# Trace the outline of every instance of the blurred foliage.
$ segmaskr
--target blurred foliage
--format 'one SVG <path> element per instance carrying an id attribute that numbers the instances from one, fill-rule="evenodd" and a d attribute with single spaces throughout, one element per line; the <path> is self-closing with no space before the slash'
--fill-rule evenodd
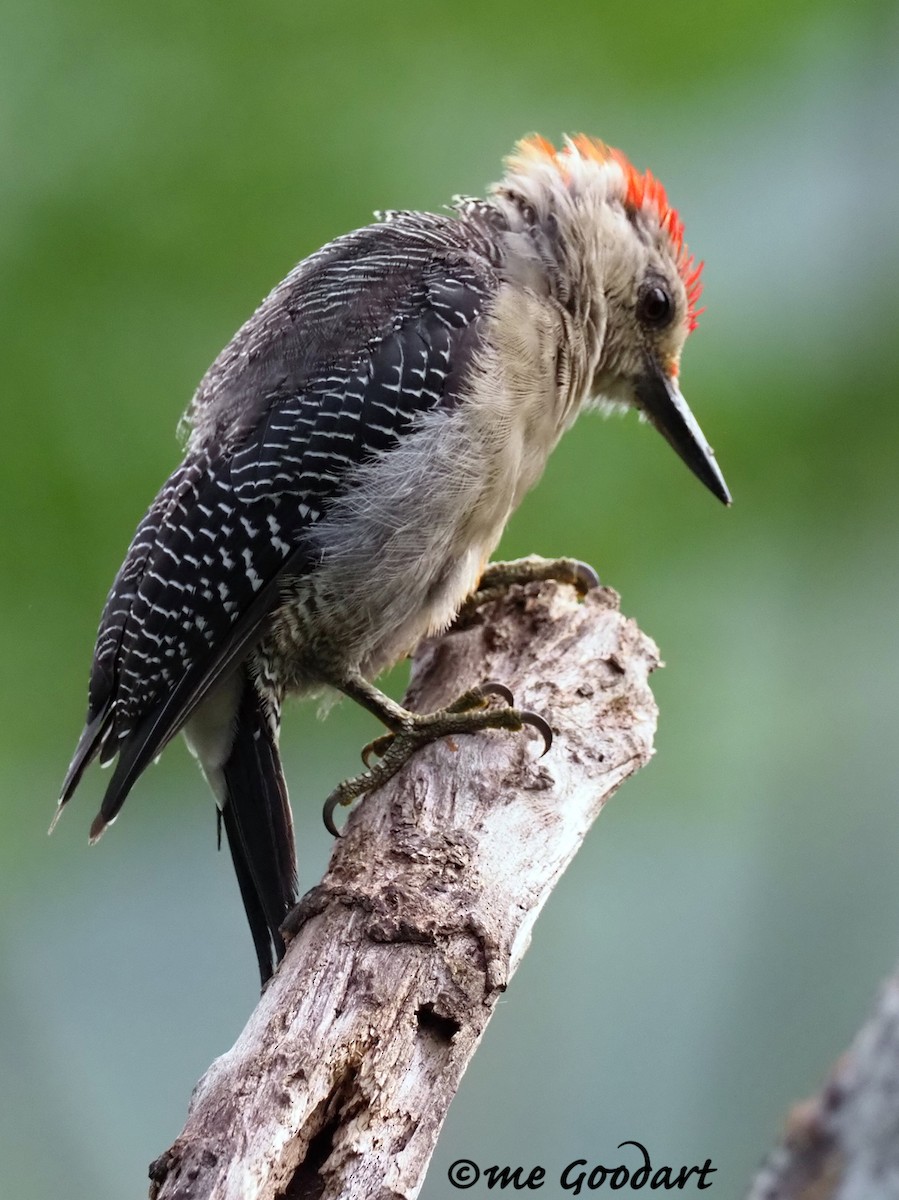
<path id="1" fill-rule="evenodd" d="M 577 1156 L 600 1162 L 628 1137 L 644 1142 L 657 1162 L 714 1161 L 718 1195 L 739 1197 L 790 1101 L 810 1091 L 847 1042 L 899 950 L 896 556 L 899 424 L 896 385 L 897 8 L 816 1 L 615 5 L 570 1 L 507 4 L 211 3 L 122 6 L 103 0 L 36 0 L 4 11 L 0 64 L 0 250 L 5 358 L 0 649 L 8 680 L 0 698 L 0 879 L 0 1196 L 104 1200 L 143 1193 L 146 1164 L 178 1133 L 194 1079 L 236 1036 L 254 1000 L 255 965 L 226 856 L 215 856 L 213 814 L 200 777 L 179 744 L 140 784 L 115 830 L 89 854 L 84 839 L 103 782 L 92 773 L 51 843 L 43 836 L 83 714 L 89 659 L 101 603 L 137 520 L 178 457 L 175 424 L 201 372 L 262 295 L 300 258 L 381 207 L 435 207 L 498 176 L 501 157 L 524 132 L 587 131 L 620 146 L 664 180 L 706 269 L 706 313 L 684 356 L 683 388 L 716 448 L 737 503 L 720 510 L 657 436 L 634 421 L 581 421 L 509 528 L 504 553 L 571 553 L 593 561 L 661 648 L 668 667 L 655 678 L 661 713 L 657 761 L 621 792 L 559 887 L 449 1118 L 424 1196 L 448 1195 L 444 1171 L 453 1158 L 558 1168 Z M 318 803 L 374 729 L 346 704 L 319 727 L 308 705 L 288 712 L 284 737 L 305 884 L 315 881 L 329 851 Z"/>

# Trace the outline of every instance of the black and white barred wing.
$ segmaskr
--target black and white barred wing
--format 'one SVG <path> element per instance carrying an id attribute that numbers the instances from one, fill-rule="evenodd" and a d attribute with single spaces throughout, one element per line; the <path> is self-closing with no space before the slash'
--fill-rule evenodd
<path id="1" fill-rule="evenodd" d="M 93 830 L 96 835 L 116 814 L 137 777 L 181 727 L 212 687 L 245 655 L 280 599 L 282 581 L 315 568 L 308 534 L 329 505 L 351 485 L 355 466 L 389 450 L 431 409 L 456 404 L 479 340 L 479 324 L 495 284 L 489 266 L 475 256 L 422 251 L 412 264 L 404 260 L 406 302 L 399 313 L 385 311 L 385 297 L 394 294 L 388 261 L 381 255 L 362 255 L 350 236 L 346 241 L 352 252 L 347 269 L 356 286 L 346 310 L 355 335 L 355 354 L 335 353 L 314 371 L 300 351 L 290 361 L 304 362 L 302 389 L 284 363 L 291 357 L 262 307 L 257 317 L 272 336 L 271 356 L 278 360 L 277 370 L 265 364 L 266 345 L 248 323 L 212 368 L 191 413 L 196 426 L 188 456 L 162 490 L 138 530 L 110 594 L 100 628 L 91 678 L 88 720 L 65 783 L 61 803 L 66 803 L 90 759 L 120 757 Z M 254 348 L 246 357 L 270 391 L 236 408 L 230 391 L 246 391 L 254 372 L 233 371 L 234 345 L 242 340 Z M 216 376 L 223 393 L 217 405 L 208 381 Z M 360 291 L 371 298 L 366 329 Z M 323 326 L 313 324 L 313 337 L 324 346 Z M 245 430 L 247 408 L 257 412 L 255 423 Z"/>

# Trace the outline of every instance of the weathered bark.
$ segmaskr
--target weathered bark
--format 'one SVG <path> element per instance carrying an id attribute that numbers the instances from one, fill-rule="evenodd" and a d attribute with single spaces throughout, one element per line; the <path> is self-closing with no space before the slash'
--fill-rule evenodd
<path id="1" fill-rule="evenodd" d="M 537 733 L 489 732 L 442 741 L 418 753 L 395 779 L 367 797 L 351 816 L 322 883 L 307 896 L 287 956 L 234 1047 L 213 1063 L 195 1090 L 183 1134 L 151 1167 L 154 1200 L 270 1200 L 275 1197 L 411 1198 L 417 1194 L 450 1102 L 501 994 L 525 953 L 537 914 L 607 800 L 622 782 L 650 758 L 657 713 L 647 680 L 659 661 L 656 647 L 617 608 L 617 595 L 600 587 L 580 602 L 569 586 L 551 583 L 512 588 L 506 598 L 483 608 L 469 625 L 425 644 L 416 655 L 407 703 L 419 711 L 434 710 L 474 684 L 493 678 L 511 686 L 518 704 L 546 715 L 556 732 L 553 747 L 543 758 Z"/>
<path id="2" fill-rule="evenodd" d="M 859 1033 L 849 1051 L 838 1062 L 820 1093 L 791 1110 L 782 1142 L 758 1174 L 747 1200 L 899 1200 L 899 973 L 886 983 L 873 1015 Z"/>

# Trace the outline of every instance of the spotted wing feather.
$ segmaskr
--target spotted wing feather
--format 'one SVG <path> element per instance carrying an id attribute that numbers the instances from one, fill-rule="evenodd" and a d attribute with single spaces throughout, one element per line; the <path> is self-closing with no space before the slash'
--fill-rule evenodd
<path id="1" fill-rule="evenodd" d="M 98 753 L 105 762 L 120 754 L 94 833 L 115 816 L 138 775 L 176 733 L 209 690 L 247 652 L 280 599 L 282 580 L 313 568 L 307 535 L 318 519 L 349 485 L 355 466 L 392 449 L 421 416 L 436 407 L 456 405 L 479 342 L 482 317 L 497 282 L 490 262 L 466 243 L 452 219 L 404 213 L 410 231 L 399 254 L 397 222 L 350 234 L 301 265 L 272 295 L 211 367 L 187 415 L 194 427 L 186 459 L 163 488 L 139 528 L 107 601 L 92 669 L 88 721 L 63 789 L 62 803 L 71 795 L 86 764 Z M 447 247 L 446 225 L 460 244 Z"/>

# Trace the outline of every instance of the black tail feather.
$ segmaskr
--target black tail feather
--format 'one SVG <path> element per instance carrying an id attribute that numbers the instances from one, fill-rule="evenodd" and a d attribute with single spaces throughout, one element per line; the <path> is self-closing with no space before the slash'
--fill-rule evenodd
<path id="1" fill-rule="evenodd" d="M 66 804 L 77 787 L 86 768 L 98 753 L 109 722 L 111 705 L 108 703 L 89 720 L 82 733 L 66 775 L 61 791 L 59 803 L 60 808 Z"/>
<path id="2" fill-rule="evenodd" d="M 234 868 L 254 944 L 262 987 L 273 973 L 277 961 L 283 953 L 283 943 L 273 938 L 265 912 L 262 907 L 243 847 L 233 812 L 233 808 L 229 803 L 220 816 L 226 832 Z"/>
<path id="3" fill-rule="evenodd" d="M 296 864 L 291 812 L 278 751 L 276 729 L 269 719 L 253 683 L 247 679 L 240 702 L 231 753 L 223 769 L 226 794 L 221 814 L 255 947 L 263 986 L 286 949 L 278 928 L 297 898 Z"/>

